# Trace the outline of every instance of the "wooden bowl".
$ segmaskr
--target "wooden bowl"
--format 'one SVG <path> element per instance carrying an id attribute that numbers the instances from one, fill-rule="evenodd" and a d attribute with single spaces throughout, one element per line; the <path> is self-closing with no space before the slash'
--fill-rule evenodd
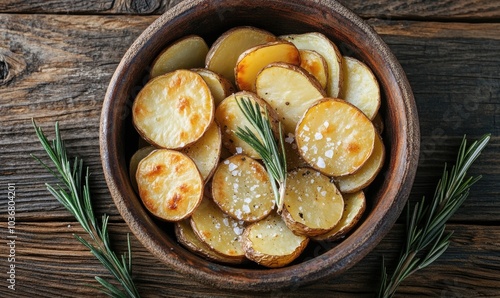
<path id="1" fill-rule="evenodd" d="M 135 235 L 143 245 L 170 268 L 196 280 L 222 288 L 249 291 L 264 291 L 302 285 L 323 278 L 340 274 L 355 264 L 374 248 L 394 224 L 406 202 L 414 179 L 419 153 L 419 127 L 416 107 L 412 93 L 402 68 L 387 46 L 369 25 L 350 11 L 335 1 L 315 0 L 279 0 L 227 1 L 193 0 L 183 2 L 168 11 L 151 24 L 133 44 L 122 59 L 109 85 L 102 109 L 100 133 L 101 156 L 106 180 L 117 208 Z M 333 40 L 344 54 L 356 57 L 370 66 L 380 83 L 383 97 L 381 112 L 385 122 L 384 141 L 388 153 L 386 163 L 379 176 L 367 193 L 368 205 L 364 218 L 355 231 L 338 244 L 320 244 L 312 242 L 300 258 L 286 268 L 268 269 L 254 265 L 244 265 L 237 267 L 213 263 L 193 254 L 177 243 L 171 225 L 157 222 L 145 209 L 131 187 L 128 172 L 128 160 L 137 147 L 137 135 L 131 123 L 131 107 L 135 96 L 146 82 L 148 71 L 153 60 L 169 43 L 189 34 L 199 34 L 210 44 L 224 31 L 239 25 L 248 25 L 265 29 L 277 35 L 289 33 L 321 32 Z"/>

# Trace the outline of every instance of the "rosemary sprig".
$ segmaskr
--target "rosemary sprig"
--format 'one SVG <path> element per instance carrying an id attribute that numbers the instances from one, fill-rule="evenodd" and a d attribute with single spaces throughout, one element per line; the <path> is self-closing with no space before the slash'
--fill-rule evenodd
<path id="1" fill-rule="evenodd" d="M 479 180 L 481 176 L 466 178 L 467 171 L 480 154 L 490 139 L 490 135 L 486 134 L 468 147 L 465 135 L 460 146 L 455 166 L 448 172 L 445 165 L 442 177 L 437 184 L 433 200 L 429 202 L 425 202 L 425 197 L 415 205 L 411 215 L 409 204 L 407 206 L 407 236 L 405 245 L 401 252 L 398 265 L 389 280 L 387 270 L 384 260 L 382 264 L 382 280 L 377 297 L 393 297 L 400 283 L 413 273 L 431 264 L 445 252 L 449 245 L 452 232 L 445 233 L 446 222 L 462 204 L 468 196 L 470 187 Z"/>
<path id="2" fill-rule="evenodd" d="M 282 209 L 286 185 L 286 173 L 287 175 L 286 159 L 281 124 L 279 123 L 279 147 L 274 137 L 267 109 L 264 107 L 264 116 L 261 112 L 260 106 L 256 101 L 253 105 L 249 98 L 242 98 L 236 101 L 240 109 L 256 131 L 258 135 L 255 134 L 250 128 L 246 126 L 242 128 L 238 127 L 236 134 L 239 138 L 251 146 L 261 157 L 267 170 L 274 194 L 277 207 L 277 212 L 280 213 Z"/>
<path id="3" fill-rule="evenodd" d="M 66 148 L 60 134 L 58 122 L 55 125 L 55 138 L 51 144 L 44 134 L 41 128 L 32 120 L 36 134 L 44 149 L 55 166 L 55 171 L 51 168 L 39 158 L 33 155 L 32 156 L 59 180 L 63 186 L 58 184 L 55 188 L 46 182 L 46 186 L 48 190 L 76 219 L 80 223 L 82 227 L 89 235 L 93 243 L 90 243 L 78 235 L 74 235 L 77 240 L 87 247 L 98 260 L 102 263 L 121 285 L 123 290 L 96 275 L 95 279 L 104 287 L 101 291 L 111 297 L 140 297 L 131 276 L 132 274 L 132 258 L 130 240 L 129 234 L 127 235 L 128 247 L 128 251 L 119 257 L 116 254 L 111 248 L 108 230 L 108 216 L 103 214 L 101 225 L 98 224 L 92 208 L 89 189 L 89 171 L 88 166 L 83 176 L 83 159 L 75 158 L 73 164 L 69 161 Z M 84 183 L 81 182 L 84 175 Z"/>

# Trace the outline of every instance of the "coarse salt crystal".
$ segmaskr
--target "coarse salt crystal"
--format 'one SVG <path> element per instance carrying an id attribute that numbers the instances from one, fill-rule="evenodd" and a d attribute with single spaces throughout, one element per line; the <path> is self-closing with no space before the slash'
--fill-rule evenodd
<path id="1" fill-rule="evenodd" d="M 321 194 L 322 196 L 326 196 L 327 192 L 325 191 L 321 191 Z"/>
<path id="2" fill-rule="evenodd" d="M 285 142 L 289 143 L 289 144 L 293 143 L 294 139 L 294 134 L 290 133 L 289 132 L 286 138 L 285 137 Z"/>
<path id="3" fill-rule="evenodd" d="M 323 137 L 323 136 L 320 132 L 316 132 L 315 135 L 315 139 L 318 140 L 322 139 Z"/>
<path id="4" fill-rule="evenodd" d="M 250 213 L 251 211 L 248 205 L 243 205 L 242 208 L 243 212 L 246 213 Z"/>
<path id="5" fill-rule="evenodd" d="M 322 157 L 318 157 L 317 163 L 316 163 L 318 167 L 323 169 L 323 168 L 327 167 L 326 166 L 325 162 Z"/>
<path id="6" fill-rule="evenodd" d="M 245 230 L 239 227 L 234 227 L 233 230 L 236 235 L 241 235 L 243 232 Z"/>
<path id="7" fill-rule="evenodd" d="M 308 147 L 304 145 L 304 146 L 301 147 L 301 151 L 305 153 L 308 151 Z"/>
<path id="8" fill-rule="evenodd" d="M 225 226 L 229 226 L 229 222 L 228 218 L 224 218 L 223 221 L 223 222 Z"/>
<path id="9" fill-rule="evenodd" d="M 243 151 L 242 147 L 236 147 L 235 149 L 238 154 L 241 154 Z"/>
<path id="10" fill-rule="evenodd" d="M 235 164 L 231 162 L 229 165 L 229 171 L 231 171 L 235 170 L 238 166 Z"/>
<path id="11" fill-rule="evenodd" d="M 325 156 L 329 158 L 332 158 L 333 156 L 333 150 L 329 149 L 331 150 L 327 150 L 325 153 Z"/>
<path id="12" fill-rule="evenodd" d="M 306 124 L 303 128 L 304 131 L 309 131 L 309 128 Z"/>
<path id="13" fill-rule="evenodd" d="M 329 122 L 327 121 L 325 121 L 323 125 L 327 128 L 329 127 Z"/>
<path id="14" fill-rule="evenodd" d="M 229 164 L 229 160 L 225 160 L 224 163 L 224 164 L 228 165 Z"/>

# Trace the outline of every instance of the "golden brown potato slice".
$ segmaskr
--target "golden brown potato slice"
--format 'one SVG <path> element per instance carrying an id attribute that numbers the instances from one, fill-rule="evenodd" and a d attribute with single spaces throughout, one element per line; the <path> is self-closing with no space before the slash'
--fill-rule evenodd
<path id="1" fill-rule="evenodd" d="M 305 161 L 309 163 L 312 167 L 329 176 L 341 176 L 353 173 L 361 167 L 371 155 L 374 145 L 376 132 L 372 123 L 361 111 L 352 105 L 342 100 L 338 99 L 327 98 L 319 101 L 310 108 L 307 111 L 297 126 L 296 135 L 296 141 L 300 152 Z"/>
<path id="2" fill-rule="evenodd" d="M 189 219 L 187 219 L 175 223 L 175 233 L 178 241 L 188 249 L 193 252 L 201 256 L 213 261 L 232 264 L 237 264 L 242 262 L 236 259 L 230 258 L 218 253 L 210 248 L 210 246 L 198 238 L 192 229 Z"/>
<path id="3" fill-rule="evenodd" d="M 194 35 L 189 35 L 173 43 L 159 54 L 153 63 L 150 74 L 151 78 L 152 78 L 180 69 L 187 69 L 199 67 L 203 67 L 204 65 L 205 58 L 208 52 L 208 47 L 205 41 L 201 37 Z"/>
<path id="4" fill-rule="evenodd" d="M 245 258 L 245 254 L 243 250 L 242 241 L 241 237 L 245 229 L 243 221 L 238 221 L 225 214 L 210 198 L 204 198 L 200 205 L 191 216 L 191 225 L 196 235 L 212 249 L 235 262 L 242 262 Z"/>
<path id="5" fill-rule="evenodd" d="M 181 151 L 188 155 L 195 162 L 205 182 L 211 177 L 218 163 L 221 150 L 221 134 L 219 126 L 214 121 L 212 123 L 202 137 L 194 143 L 182 149 Z"/>
<path id="6" fill-rule="evenodd" d="M 215 107 L 224 99 L 230 95 L 235 92 L 235 90 L 231 82 L 222 76 L 212 71 L 205 68 L 197 68 L 192 70 L 199 74 L 204 80 L 207 84 L 211 92 L 214 99 Z"/>
<path id="7" fill-rule="evenodd" d="M 132 107 L 133 117 L 133 122 L 140 135 L 150 143 L 159 147 L 171 149 L 178 149 L 192 143 L 200 138 L 213 120 L 214 101 L 209 88 L 200 75 L 188 70 L 178 70 L 173 72 L 157 77 L 147 83 L 137 96 Z"/>
<path id="8" fill-rule="evenodd" d="M 206 57 L 205 64 L 206 68 L 220 74 L 234 84 L 234 69 L 239 56 L 245 51 L 255 46 L 267 43 L 276 40 L 275 36 L 269 32 L 254 27 L 246 26 L 242 26 L 231 29 L 220 36 L 211 47 Z"/>
<path id="9" fill-rule="evenodd" d="M 243 244 L 246 257 L 264 266 L 273 268 L 282 267 L 290 263 L 300 255 L 307 245 L 309 238 L 294 234 L 287 226 L 279 215 L 274 213 L 262 220 L 254 223 L 247 227 L 243 235 Z"/>
<path id="10" fill-rule="evenodd" d="M 356 192 L 368 186 L 375 178 L 381 169 L 383 165 L 385 157 L 385 150 L 384 145 L 380 136 L 377 133 L 376 135 L 373 152 L 366 162 L 364 163 L 362 167 L 352 174 L 334 178 L 339 188 L 342 193 L 351 193 Z"/>
<path id="11" fill-rule="evenodd" d="M 324 58 L 319 54 L 315 51 L 311 50 L 300 50 L 301 63 L 300 66 L 317 79 L 322 88 L 322 89 L 326 89 L 327 84 L 328 80 L 328 66 Z"/>
<path id="12" fill-rule="evenodd" d="M 297 48 L 292 43 L 285 41 L 274 41 L 276 42 L 271 42 L 251 48 L 241 54 L 238 59 L 235 69 L 235 79 L 236 85 L 240 90 L 255 91 L 255 81 L 259 72 L 267 65 L 274 62 L 284 62 L 290 64 L 300 66 L 300 54 Z"/>
<path id="13" fill-rule="evenodd" d="M 340 90 L 342 87 L 342 56 L 336 45 L 323 34 L 315 32 L 309 32 L 311 33 L 300 34 L 281 36 L 280 38 L 290 41 L 300 50 L 311 50 L 315 51 L 323 57 L 327 63 L 328 69 L 327 95 L 331 97 L 338 97 Z"/>
<path id="14" fill-rule="evenodd" d="M 261 219 L 267 216 L 274 208 L 274 194 L 265 168 L 255 160 L 245 155 L 234 155 L 218 165 L 212 181 L 212 193 L 214 201 L 222 210 L 235 219 L 253 222 Z"/>
<path id="15" fill-rule="evenodd" d="M 380 98 L 380 91 L 378 82 L 371 70 L 367 65 L 356 59 L 351 57 L 343 57 L 343 80 L 344 78 L 343 87 L 339 97 L 349 102 L 363 111 L 368 118 L 373 119 L 377 113 L 380 106 L 381 99 Z"/>
<path id="16" fill-rule="evenodd" d="M 283 126 L 285 134 L 295 133 L 295 129 L 298 122 L 308 108 L 316 101 L 325 97 L 325 92 L 314 78 L 305 71 L 298 67 L 289 64 L 281 63 L 272 63 L 264 68 L 258 75 L 256 81 L 256 89 L 257 95 L 266 101 L 276 112 Z"/>
<path id="17" fill-rule="evenodd" d="M 366 206 L 366 200 L 363 191 L 360 191 L 355 193 L 343 195 L 344 199 L 344 211 L 341 219 L 337 225 L 333 229 L 326 233 L 318 236 L 312 237 L 313 240 L 320 241 L 334 241 L 344 236 L 354 228 L 361 218 L 365 210 Z"/>
<path id="18" fill-rule="evenodd" d="M 155 216 L 163 220 L 170 221 L 178 221 L 189 217 L 200 203 L 203 195 L 203 180 L 195 164 L 189 157 L 182 153 L 174 150 L 164 149 L 158 149 L 150 154 L 139 163 L 136 174 L 136 178 L 138 186 L 139 194 L 145 207 Z"/>
<path id="19" fill-rule="evenodd" d="M 133 155 L 130 160 L 129 165 L 129 177 L 131 181 L 131 184 L 134 190 L 138 193 L 138 189 L 136 177 L 136 174 L 139 162 L 157 148 L 153 147 L 155 146 L 146 146 L 148 147 L 143 147 L 137 150 Z"/>
<path id="20" fill-rule="evenodd" d="M 314 236 L 325 233 L 330 230 L 338 223 L 342 216 L 344 206 L 344 202 L 340 192 L 330 178 L 310 168 L 301 168 L 291 171 L 287 175 L 287 184 L 284 201 L 284 206 L 282 216 L 288 227 L 297 234 L 308 236 Z"/>
<path id="21" fill-rule="evenodd" d="M 222 101 L 217 108 L 215 114 L 215 119 L 221 128 L 223 145 L 233 154 L 245 154 L 253 158 L 260 159 L 260 155 L 249 145 L 241 139 L 237 137 L 236 132 L 238 127 L 244 128 L 245 126 L 249 127 L 256 135 L 257 132 L 241 111 L 236 100 L 240 100 L 243 98 L 247 98 L 252 101 L 256 102 L 260 105 L 262 113 L 264 113 L 264 109 L 268 109 L 268 114 L 271 119 L 271 123 L 276 134 L 278 131 L 278 123 L 276 114 L 274 111 L 266 102 L 259 98 L 253 93 L 243 91 L 233 94 Z"/>

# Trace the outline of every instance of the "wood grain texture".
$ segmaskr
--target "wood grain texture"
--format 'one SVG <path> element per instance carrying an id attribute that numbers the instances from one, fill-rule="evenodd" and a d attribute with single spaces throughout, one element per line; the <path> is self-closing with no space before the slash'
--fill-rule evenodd
<path id="1" fill-rule="evenodd" d="M 101 103 L 110 78 L 125 51 L 132 42 L 156 17 L 94 16 L 0 15 L 1 49 L 9 70 L 9 80 L 0 85 L 0 119 L 1 181 L 18 183 L 20 216 L 26 220 L 57 218 L 67 219 L 67 213 L 48 195 L 42 182 L 55 180 L 28 155 L 44 156 L 31 125 L 31 116 L 52 136 L 54 121 L 60 121 L 62 131 L 72 154 L 83 157 L 93 173 L 91 182 L 97 199 L 95 203 L 98 211 L 109 213 L 113 220 L 120 218 L 109 197 L 103 178 L 99 153 L 98 132 Z M 440 175 L 444 162 L 454 162 L 454 153 L 464 132 L 473 138 L 487 132 L 493 133 L 493 139 L 471 173 L 484 175 L 483 179 L 477 184 L 470 198 L 453 219 L 459 221 L 499 221 L 500 209 L 494 204 L 500 193 L 500 169 L 496 166 L 500 143 L 500 82 L 498 75 L 500 68 L 500 41 L 497 34 L 500 28 L 499 24 L 436 23 L 374 20 L 370 22 L 392 49 L 405 70 L 415 95 L 420 115 L 422 142 L 421 160 L 411 199 L 418 199 L 423 195 L 432 195 L 436 180 Z M 6 202 L 0 202 L 0 207 L 4 207 Z"/>
<path id="2" fill-rule="evenodd" d="M 97 260 L 73 238 L 72 233 L 82 233 L 66 211 L 46 192 L 43 182 L 57 182 L 30 157 L 30 152 L 43 157 L 42 150 L 36 139 L 29 119 L 33 116 L 52 137 L 54 121 L 60 121 L 63 134 L 71 153 L 83 157 L 93 172 L 91 184 L 97 214 L 108 213 L 116 223 L 112 225 L 113 238 L 118 250 L 125 250 L 125 235 L 129 230 L 117 212 L 104 182 L 99 155 L 98 136 L 100 109 L 108 82 L 121 57 L 132 42 L 157 16 L 110 16 L 62 15 L 68 13 L 116 14 L 129 12 L 126 1 L 20 1 L 6 0 L 0 2 L 0 11 L 15 13 L 56 13 L 60 15 L 0 14 L 0 211 L 0 233 L 6 234 L 6 201 L 4 195 L 7 183 L 16 183 L 16 194 L 18 245 L 18 297 L 105 297 L 86 285 L 95 285 L 94 275 L 108 276 Z M 500 91 L 499 30 L 497 1 L 440 1 L 439 6 L 432 1 L 355 1 L 344 3 L 365 17 L 379 17 L 392 20 L 370 20 L 370 24 L 380 33 L 404 67 L 415 94 L 420 116 L 422 140 L 421 158 L 411 198 L 414 202 L 424 195 L 431 196 L 444 162 L 452 163 L 463 132 L 472 138 L 489 131 L 494 135 L 484 153 L 473 167 L 470 173 L 483 175 L 483 179 L 474 186 L 468 199 L 452 220 L 449 230 L 455 230 L 450 248 L 436 263 L 411 277 L 401 286 L 398 297 L 463 297 L 498 296 L 500 289 L 497 275 L 500 268 L 499 239 L 500 199 Z M 358 264 L 339 277 L 287 292 L 277 292 L 258 295 L 262 297 L 310 297 L 311 293 L 327 297 L 372 297 L 382 255 L 393 265 L 403 236 L 402 227 L 398 224 L 377 248 Z M 170 270 L 158 261 L 132 236 L 135 274 L 144 297 L 249 297 L 246 293 L 222 292 L 208 286 L 201 285 Z M 397 21 L 398 18 L 464 20 L 464 23 Z M 7 246 L 0 245 L 0 269 L 7 268 Z M 12 297 L 3 283 L 0 287 L 0 297 Z M 151 12 L 157 14 L 163 11 L 166 1 Z M 139 6 L 144 13 L 156 5 L 154 0 L 150 6 Z M 469 23 L 484 20 L 492 23 Z"/>
<path id="3" fill-rule="evenodd" d="M 17 229 L 16 263 L 17 297 L 82 297 L 99 294 L 97 290 L 88 287 L 98 285 L 93 279 L 96 275 L 110 279 L 109 275 L 96 259 L 71 235 L 74 233 L 84 235 L 82 230 L 75 222 L 61 222 L 57 223 L 20 223 Z M 132 249 L 134 256 L 134 276 L 143 297 L 310 297 L 311 293 L 332 297 L 373 297 L 372 291 L 377 285 L 382 255 L 386 257 L 387 263 L 393 266 L 404 228 L 398 224 L 373 252 L 346 273 L 338 277 L 295 289 L 284 290 L 268 293 L 252 294 L 219 290 L 190 280 L 171 270 L 155 259 L 132 236 Z M 500 268 L 500 227 L 492 227 L 487 232 L 482 226 L 466 225 L 450 225 L 447 229 L 455 231 L 450 248 L 436 263 L 411 276 L 400 286 L 399 297 L 437 297 L 445 294 L 449 297 L 460 294 L 466 297 L 491 296 L 497 294 L 497 273 Z M 112 224 L 110 228 L 116 250 L 121 252 L 126 250 L 126 234 L 129 230 L 125 224 Z M 0 296 L 8 298 L 10 293 L 6 287 L 0 287 Z M 6 255 L 6 249 L 3 245 L 0 251 L 1 255 Z M 3 222 L 0 227 L 6 228 Z M 323 248 L 316 250 L 320 253 Z"/>
<path id="4" fill-rule="evenodd" d="M 418 20 L 424 19 L 445 20 L 484 20 L 491 21 L 500 19 L 500 3 L 495 0 L 445 0 L 435 1 L 409 0 L 386 1 L 374 0 L 367 1 L 359 0 L 338 0 L 345 6 L 365 18 L 399 19 Z M 0 11 L 11 13 L 63 13 L 86 14 L 161 14 L 183 0 L 91 0 L 86 1 L 76 0 L 50 1 L 38 0 L 5 0 L 0 3 Z"/>

